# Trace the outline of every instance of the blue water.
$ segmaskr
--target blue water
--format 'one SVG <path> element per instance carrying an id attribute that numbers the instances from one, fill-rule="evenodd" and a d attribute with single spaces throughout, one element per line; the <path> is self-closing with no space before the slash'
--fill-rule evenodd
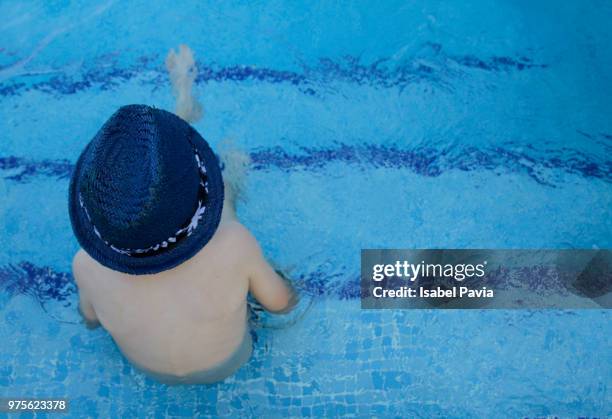
<path id="1" fill-rule="evenodd" d="M 115 417 L 181 415 L 252 417 L 339 416 L 467 417 L 612 416 L 612 323 L 609 311 L 361 311 L 359 300 L 359 250 L 378 247 L 413 248 L 611 248 L 612 240 L 612 3 L 603 1 L 566 2 L 478 1 L 441 4 L 424 1 L 392 2 L 195 2 L 176 7 L 173 2 L 0 2 L 0 378 L 0 396 L 68 397 L 72 416 Z M 185 42 L 195 51 L 200 71 L 196 88 L 206 114 L 195 126 L 214 146 L 228 138 L 250 154 L 253 162 L 239 216 L 261 242 L 267 257 L 292 270 L 305 297 L 300 313 L 289 318 L 261 317 L 253 358 L 237 375 L 213 386 L 169 388 L 149 380 L 129 366 L 104 330 L 87 331 L 79 322 L 69 262 L 77 247 L 67 216 L 67 183 L 75 161 L 83 147 L 115 108 L 128 103 L 145 103 L 172 110 L 173 100 L 163 61 L 168 49 Z"/>

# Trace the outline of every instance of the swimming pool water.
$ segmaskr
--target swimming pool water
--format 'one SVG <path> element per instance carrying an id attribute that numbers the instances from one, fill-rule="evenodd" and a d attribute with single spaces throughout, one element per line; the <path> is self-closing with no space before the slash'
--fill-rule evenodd
<path id="1" fill-rule="evenodd" d="M 612 6 L 609 2 L 458 2 L 446 5 L 423 1 L 390 2 L 196 2 L 175 6 L 173 2 L 0 2 L 0 235 L 0 396 L 69 397 L 71 416 L 222 416 L 287 417 L 299 416 L 508 417 L 612 415 L 610 317 L 608 310 L 569 311 L 361 311 L 359 301 L 359 249 L 387 247 L 402 248 L 610 248 L 612 244 L 612 37 L 609 28 Z M 252 360 L 235 376 L 214 386 L 169 388 L 143 377 L 121 356 L 106 331 L 87 331 L 79 322 L 69 262 L 77 247 L 69 225 L 66 200 L 69 175 L 83 146 L 117 107 L 130 103 L 145 103 L 172 110 L 173 101 L 163 62 L 167 50 L 185 42 L 195 51 L 200 71 L 196 88 L 204 108 L 204 119 L 194 125 L 214 147 L 229 138 L 252 158 L 245 203 L 238 208 L 239 216 L 260 241 L 268 258 L 291 270 L 304 294 L 302 311 L 288 319 L 263 315 Z"/>

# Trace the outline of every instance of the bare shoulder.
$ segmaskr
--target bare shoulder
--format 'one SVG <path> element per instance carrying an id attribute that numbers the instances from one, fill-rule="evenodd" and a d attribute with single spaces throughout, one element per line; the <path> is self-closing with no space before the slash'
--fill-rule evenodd
<path id="1" fill-rule="evenodd" d="M 77 285 L 82 286 L 87 281 L 88 277 L 87 273 L 93 272 L 96 267 L 97 263 L 96 261 L 82 249 L 79 249 L 73 258 L 72 265 L 72 273 Z"/>
<path id="2" fill-rule="evenodd" d="M 257 245 L 257 241 L 249 229 L 237 221 L 233 220 L 222 223 L 217 231 L 218 233 L 219 239 L 225 242 L 229 242 L 232 246 L 247 247 Z"/>
<path id="3" fill-rule="evenodd" d="M 239 253 L 242 258 L 258 250 L 259 248 L 256 238 L 253 235 L 246 227 L 237 221 L 229 221 L 221 224 L 218 231 L 218 237 L 221 247 L 231 248 L 233 253 Z"/>

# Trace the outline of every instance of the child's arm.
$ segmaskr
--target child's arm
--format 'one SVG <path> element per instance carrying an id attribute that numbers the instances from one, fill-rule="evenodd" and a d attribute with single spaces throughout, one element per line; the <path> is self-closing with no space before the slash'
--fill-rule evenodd
<path id="1" fill-rule="evenodd" d="M 263 255 L 260 247 L 255 238 L 249 232 L 250 239 L 248 239 L 248 255 L 247 266 L 249 270 L 249 290 L 258 301 L 270 312 L 283 314 L 289 312 L 296 304 L 298 299 L 296 293 L 288 280 L 280 276 L 270 265 L 265 259 Z"/>
<path id="2" fill-rule="evenodd" d="M 79 305 L 78 309 L 84 321 L 87 328 L 92 329 L 100 326 L 100 324 L 92 304 L 87 295 L 80 272 L 80 257 L 78 252 L 73 259 L 73 275 L 79 291 Z"/>
<path id="3" fill-rule="evenodd" d="M 94 329 L 100 326 L 99 320 L 98 320 L 92 305 L 88 301 L 83 299 L 83 294 L 80 294 L 79 308 L 79 312 L 83 318 L 84 323 L 88 329 Z"/>

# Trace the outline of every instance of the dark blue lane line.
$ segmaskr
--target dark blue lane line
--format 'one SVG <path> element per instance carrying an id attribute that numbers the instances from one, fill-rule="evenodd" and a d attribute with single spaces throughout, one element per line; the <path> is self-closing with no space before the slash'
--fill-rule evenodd
<path id="1" fill-rule="evenodd" d="M 4 157 L 0 156 L 0 171 L 10 172 L 3 177 L 6 179 L 22 183 L 26 182 L 35 176 L 41 176 L 52 177 L 60 179 L 69 179 L 75 165 L 69 161 L 64 159 L 52 160 L 33 160 L 25 158 L 12 156 Z"/>
<path id="2" fill-rule="evenodd" d="M 71 274 L 63 272 L 58 272 L 48 267 L 41 267 L 29 262 L 25 261 L 15 265 L 9 265 L 0 267 L 0 290 L 4 291 L 11 297 L 17 295 L 28 295 L 34 298 L 41 303 L 52 300 L 62 302 L 70 306 L 70 299 L 77 289 Z"/>
<path id="3" fill-rule="evenodd" d="M 363 169 L 374 168 L 388 168 L 407 169 L 419 175 L 430 177 L 436 177 L 447 171 L 456 170 L 467 171 L 504 169 L 513 172 L 526 173 L 538 183 L 553 186 L 553 180 L 548 178 L 546 173 L 542 173 L 542 169 L 550 169 L 559 170 L 589 178 L 598 178 L 612 183 L 612 161 L 595 161 L 585 154 L 576 150 L 551 150 L 538 152 L 528 147 L 529 151 L 518 151 L 514 148 L 494 147 L 480 149 L 475 147 L 439 149 L 424 147 L 405 149 L 395 145 L 390 146 L 370 144 L 356 145 L 338 144 L 332 148 L 301 147 L 301 153 L 291 154 L 279 147 L 256 151 L 251 154 L 254 169 L 259 170 L 274 168 L 289 170 L 302 169 L 315 169 L 323 167 L 332 162 L 339 162 L 356 165 Z"/>
<path id="4" fill-rule="evenodd" d="M 78 289 L 70 272 L 58 272 L 47 266 L 38 266 L 28 261 L 24 261 L 15 265 L 0 266 L 0 292 L 9 298 L 19 295 L 28 295 L 45 307 L 48 302 L 56 302 L 66 307 L 72 305 L 72 298 Z M 563 294 L 566 290 L 563 278 L 567 279 L 571 282 L 575 279 L 571 272 L 565 277 L 565 273 L 561 273 L 562 279 L 560 284 L 558 268 L 534 265 L 522 267 L 517 270 L 499 267 L 488 273 L 486 282 L 479 285 L 473 284 L 476 288 L 484 285 L 489 289 L 509 289 L 515 286 L 516 275 L 520 274 L 522 286 L 532 291 L 537 292 L 545 289 L 549 291 L 555 290 Z M 352 300 L 360 298 L 361 293 L 360 274 L 343 267 L 344 273 L 336 273 L 332 274 L 319 270 L 292 278 L 292 282 L 301 294 L 316 297 L 329 297 L 344 300 Z M 602 283 L 612 284 L 612 277 L 607 277 Z"/>
<path id="5" fill-rule="evenodd" d="M 71 305 L 71 297 L 76 293 L 77 289 L 72 273 L 57 271 L 47 266 L 38 266 L 28 261 L 23 261 L 17 264 L 11 264 L 4 266 L 0 266 L 0 292 L 4 292 L 10 297 L 21 295 L 27 295 L 44 305 L 47 301 L 54 301 L 62 303 L 67 306 Z M 295 281 L 299 289 L 309 295 L 317 296 L 328 295 L 336 295 L 342 298 L 359 298 L 359 292 L 358 278 L 355 274 L 355 281 L 348 281 L 348 291 L 346 283 L 341 286 L 329 286 L 329 282 L 340 275 L 326 275 L 321 271 L 316 271 L 310 274 L 297 277 Z"/>
<path id="6" fill-rule="evenodd" d="M 448 171 L 504 170 L 516 173 L 525 173 L 538 183 L 554 187 L 557 181 L 553 178 L 552 170 L 560 171 L 588 178 L 600 179 L 607 182 L 612 182 L 612 160 L 598 160 L 579 151 L 570 149 L 537 151 L 529 146 L 522 149 L 511 144 L 506 147 L 492 147 L 481 149 L 475 147 L 436 149 L 428 147 L 402 148 L 396 145 L 382 145 L 368 144 L 352 145 L 337 143 L 332 147 L 301 147 L 297 152 L 291 152 L 280 147 L 260 148 L 250 152 L 252 170 L 317 171 L 332 163 L 341 163 L 355 166 L 361 170 L 376 168 L 390 168 L 408 170 L 421 176 L 436 177 Z M 11 156 L 0 156 L 0 175 L 9 180 L 21 183 L 32 181 L 37 175 L 60 179 L 68 179 L 75 165 L 67 160 L 34 160 L 23 157 Z"/>
<path id="7" fill-rule="evenodd" d="M 428 43 L 423 46 L 426 51 L 424 56 L 416 56 L 398 63 L 389 59 L 381 59 L 369 64 L 361 63 L 359 57 L 347 56 L 337 60 L 326 58 L 320 59 L 316 65 L 301 65 L 301 71 L 287 71 L 261 67 L 240 65 L 223 67 L 198 63 L 198 83 L 231 81 L 236 82 L 250 81 L 272 83 L 284 83 L 296 86 L 301 92 L 311 95 L 317 94 L 320 87 L 331 81 L 339 81 L 383 87 L 404 87 L 410 84 L 420 82 L 428 82 L 441 87 L 448 87 L 444 78 L 453 75 L 457 68 L 472 69 L 490 72 L 505 72 L 547 68 L 546 64 L 535 63 L 531 58 L 521 56 L 515 57 L 502 56 L 480 57 L 469 55 L 455 56 L 444 53 L 440 44 Z M 0 96 L 15 96 L 27 91 L 34 90 L 55 94 L 72 94 L 95 87 L 101 90 L 109 90 L 117 88 L 120 84 L 147 73 L 146 79 L 140 80 L 142 84 L 157 86 L 168 86 L 169 82 L 166 72 L 162 66 L 163 59 L 158 55 L 139 57 L 133 65 L 125 67 L 118 64 L 116 59 L 106 60 L 102 59 L 90 68 L 85 67 L 75 74 L 68 74 L 60 70 L 56 73 L 47 75 L 27 74 L 10 79 L 0 84 Z"/>

